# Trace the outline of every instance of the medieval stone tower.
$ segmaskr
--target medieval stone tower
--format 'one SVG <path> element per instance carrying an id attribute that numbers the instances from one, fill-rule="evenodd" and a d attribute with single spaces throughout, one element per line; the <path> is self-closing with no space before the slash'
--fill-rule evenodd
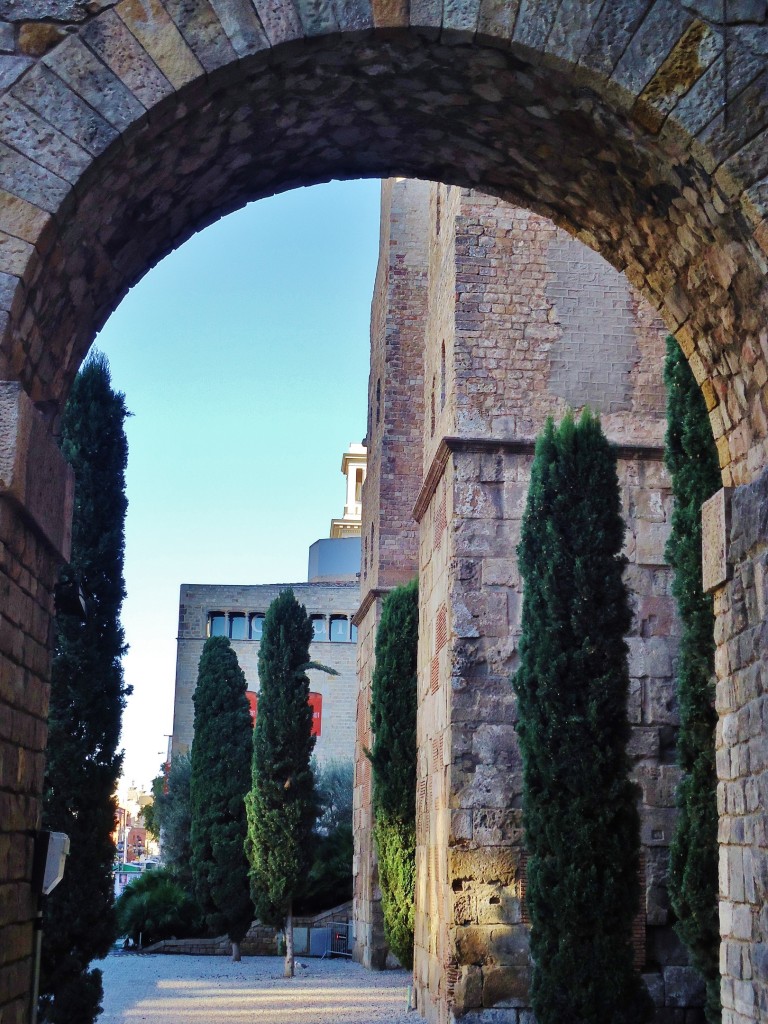
<path id="1" fill-rule="evenodd" d="M 362 748 L 370 744 L 368 712 L 375 632 L 383 595 L 394 585 L 420 575 L 420 612 L 417 823 L 416 980 L 420 1008 L 432 1022 L 462 1015 L 469 1020 L 528 1022 L 529 965 L 525 900 L 525 856 L 521 826 L 521 765 L 515 731 L 515 699 L 508 680 L 516 665 L 522 591 L 515 554 L 536 436 L 548 414 L 560 418 L 567 407 L 596 409 L 618 450 L 634 621 L 630 638 L 632 759 L 642 794 L 643 906 L 635 927 L 636 962 L 646 973 L 661 1019 L 686 1006 L 693 1022 L 701 993 L 671 928 L 666 886 L 668 848 L 674 823 L 676 709 L 674 671 L 678 629 L 664 552 L 671 504 L 670 485 L 662 460 L 665 400 L 661 378 L 665 330 L 653 312 L 624 279 L 595 254 L 542 218 L 472 191 L 415 181 L 389 180 L 383 186 L 381 251 L 372 310 L 368 440 L 372 455 L 364 497 L 361 587 L 357 764 L 355 800 L 357 955 L 366 965 L 381 965 L 386 955 L 371 844 L 370 769 Z"/>

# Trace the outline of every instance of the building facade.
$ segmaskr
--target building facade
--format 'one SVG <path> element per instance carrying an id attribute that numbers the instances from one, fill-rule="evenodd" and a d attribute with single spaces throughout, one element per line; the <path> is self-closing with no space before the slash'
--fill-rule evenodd
<path id="1" fill-rule="evenodd" d="M 369 686 L 382 599 L 391 587 L 419 574 L 420 610 L 418 667 L 417 874 L 414 978 L 420 1009 L 431 1022 L 461 1019 L 515 1024 L 529 1020 L 530 965 L 525 902 L 525 848 L 521 822 L 521 760 L 515 731 L 516 701 L 509 680 L 517 665 L 522 589 L 516 554 L 536 436 L 550 415 L 559 420 L 567 408 L 593 408 L 618 450 L 618 471 L 626 528 L 627 582 L 635 617 L 629 639 L 631 758 L 641 797 L 643 901 L 635 926 L 635 956 L 657 1003 L 657 1021 L 700 1020 L 701 987 L 673 930 L 666 882 L 669 846 L 675 821 L 677 711 L 675 673 L 679 628 L 663 551 L 670 524 L 671 490 L 663 462 L 665 399 L 662 378 L 665 330 L 653 311 L 603 259 L 543 218 L 465 189 L 392 179 L 384 184 L 380 258 L 372 309 L 368 444 L 371 455 L 363 505 L 363 553 L 359 626 L 355 815 L 355 906 L 358 959 L 375 967 L 386 960 L 371 829 Z"/>
<path id="2" fill-rule="evenodd" d="M 360 497 L 366 470 L 365 447 L 353 443 L 342 458 L 342 470 L 346 480 L 347 496 L 343 518 L 332 522 L 332 537 L 315 542 L 309 550 L 309 580 L 301 583 L 246 585 L 209 585 L 181 584 L 180 592 L 172 751 L 173 757 L 190 751 L 194 733 L 194 695 L 200 658 L 206 638 L 221 635 L 229 638 L 246 678 L 252 717 L 258 712 L 258 655 L 265 613 L 274 598 L 290 587 L 311 618 L 314 634 L 309 657 L 334 671 L 334 675 L 310 669 L 310 702 L 313 708 L 313 731 L 316 737 L 315 755 L 321 764 L 333 760 L 350 760 L 354 757 L 357 627 L 352 620 L 359 604 L 360 528 Z"/>

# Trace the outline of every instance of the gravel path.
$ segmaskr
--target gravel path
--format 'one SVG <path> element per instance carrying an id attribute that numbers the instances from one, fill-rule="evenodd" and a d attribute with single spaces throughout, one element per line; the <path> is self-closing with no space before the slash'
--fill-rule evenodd
<path id="1" fill-rule="evenodd" d="M 235 965 L 226 957 L 116 954 L 97 964 L 104 973 L 104 1013 L 98 1018 L 99 1024 L 199 1024 L 362 1024 L 416 1024 L 421 1019 L 417 1013 L 405 1011 L 410 974 L 404 971 L 370 972 L 355 963 L 341 959 L 328 960 L 302 959 L 304 965 L 291 980 L 282 978 L 282 959 L 274 957 L 247 957 Z"/>

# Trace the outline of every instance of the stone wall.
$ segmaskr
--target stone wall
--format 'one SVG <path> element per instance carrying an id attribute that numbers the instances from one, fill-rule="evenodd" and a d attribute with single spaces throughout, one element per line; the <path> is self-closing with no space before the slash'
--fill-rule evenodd
<path id="1" fill-rule="evenodd" d="M 632 756 L 640 788 L 645 902 L 636 925 L 637 962 L 645 971 L 658 1006 L 657 1021 L 671 1021 L 687 1007 L 693 1021 L 702 996 L 671 928 L 665 871 L 674 818 L 676 708 L 674 674 L 678 629 L 663 550 L 669 527 L 670 487 L 660 456 L 664 428 L 663 327 L 623 279 L 599 259 L 542 219 L 487 196 L 432 186 L 429 297 L 425 346 L 424 482 L 415 512 L 421 523 L 416 984 L 422 1009 L 431 1021 L 444 1021 L 450 1013 L 478 1020 L 527 1020 L 529 965 L 524 901 L 525 854 L 520 821 L 521 767 L 515 732 L 515 700 L 508 680 L 516 665 L 522 593 L 515 555 L 535 438 L 546 417 L 589 404 L 600 412 L 606 432 L 620 447 L 619 477 L 626 523 L 627 580 L 635 613 L 630 645 Z"/>
<path id="2" fill-rule="evenodd" d="M 265 194 L 338 176 L 402 173 L 452 181 L 533 206 L 624 269 L 676 329 L 701 383 L 708 382 L 726 484 L 746 483 L 764 463 L 766 452 L 766 274 L 765 115 L 760 100 L 768 13 L 760 2 L 728 4 L 719 15 L 710 2 L 574 5 L 571 0 L 503 1 L 487 9 L 476 0 L 413 6 L 380 0 L 358 0 L 308 15 L 290 0 L 273 4 L 232 0 L 114 4 L 105 0 L 4 0 L 0 5 L 0 122 L 3 253 L 0 316 L 2 377 L 21 381 L 33 400 L 59 408 L 94 334 L 132 284 L 167 252 L 218 216 Z"/>
<path id="3" fill-rule="evenodd" d="M 387 960 L 372 834 L 371 765 L 364 751 L 372 745 L 370 726 L 370 688 L 375 659 L 375 635 L 380 617 L 382 597 L 394 586 L 412 579 L 418 571 L 418 528 L 411 514 L 421 480 L 421 452 L 423 376 L 423 327 L 426 308 L 426 247 L 429 219 L 428 208 L 429 186 L 423 182 L 391 178 L 383 183 L 380 251 L 371 314 L 371 361 L 367 442 L 369 453 L 368 470 L 363 492 L 363 552 L 361 605 L 355 620 L 358 624 L 358 680 L 354 825 L 355 843 L 354 872 L 355 957 L 368 967 L 384 967 Z"/>
<path id="4" fill-rule="evenodd" d="M 532 205 L 607 257 L 665 313 L 706 395 L 726 486 L 749 485 L 768 460 L 768 338 L 766 334 L 768 226 L 766 178 L 765 35 L 768 13 L 763 3 L 680 2 L 575 4 L 569 0 L 410 4 L 373 0 L 317 6 L 232 0 L 111 4 L 109 0 L 0 0 L 0 333 L 0 377 L 21 386 L 53 420 L 96 332 L 130 286 L 168 251 L 220 215 L 268 193 L 335 177 L 399 173 L 450 180 Z M 768 1018 L 750 959 L 730 960 L 725 977 L 742 987 L 739 1013 L 755 1020 Z M 14 920 L 23 886 L 13 889 L 0 925 Z M 762 839 L 746 845 L 762 873 L 768 858 Z M 732 641 L 744 633 L 738 624 L 727 627 Z M 562 361 L 557 375 L 574 382 Z M 27 713 L 21 698 L 7 708 Z M 722 742 L 730 755 L 732 732 Z"/>
<path id="5" fill-rule="evenodd" d="M 420 607 L 417 835 L 416 983 L 422 1010 L 430 1020 L 445 1021 L 449 1014 L 512 1021 L 527 1019 L 528 954 L 524 891 L 525 859 L 520 822 L 521 768 L 515 733 L 515 702 L 508 679 L 515 666 L 522 590 L 515 557 L 535 436 L 549 413 L 560 417 L 568 405 L 596 405 L 609 435 L 620 447 L 619 476 L 627 531 L 625 547 L 634 620 L 630 638 L 632 758 L 642 797 L 644 903 L 636 925 L 637 959 L 656 1001 L 658 1022 L 676 1020 L 679 1012 L 697 1020 L 700 990 L 671 927 L 665 874 L 674 815 L 676 710 L 674 676 L 678 628 L 664 553 L 671 505 L 670 485 L 661 460 L 664 414 L 662 326 L 624 279 L 550 223 L 488 197 L 435 184 L 429 187 L 428 281 L 419 266 L 400 267 L 398 294 L 380 266 L 372 314 L 372 366 L 369 417 L 374 463 L 365 495 L 383 524 L 388 521 L 388 499 L 374 453 L 385 453 L 393 425 L 385 419 L 386 395 L 401 379 L 400 337 L 394 334 L 391 350 L 380 346 L 388 317 L 413 327 L 414 307 L 403 302 L 417 287 L 426 288 L 423 311 L 423 456 L 420 469 L 403 462 L 399 469 L 400 490 L 421 488 L 411 513 L 420 521 Z M 373 555 L 363 558 L 369 589 L 359 614 L 358 788 L 356 792 L 358 956 L 366 963 L 382 963 L 381 931 L 376 929 L 375 861 L 367 833 L 370 821 L 370 770 L 361 750 L 370 743 L 369 688 L 381 594 Z M 391 251 L 392 185 L 388 184 L 382 211 L 382 253 Z M 418 411 L 405 405 L 398 410 L 396 442 Z M 396 501 L 391 521 L 396 532 L 404 507 Z M 423 195 L 409 216 L 424 218 Z"/>
<path id="6" fill-rule="evenodd" d="M 717 730 L 718 808 L 720 817 L 720 911 L 723 1024 L 738 1024 L 768 1020 L 768 837 L 766 822 L 768 796 L 768 690 L 766 609 L 768 605 L 768 472 L 763 472 L 752 485 L 740 487 L 725 495 L 727 510 L 724 558 L 727 579 L 715 590 L 716 636 L 717 708 L 720 718 Z"/>
<path id="7" fill-rule="evenodd" d="M 27 1021 L 32 978 L 33 920 L 37 912 L 37 899 L 30 885 L 35 832 L 40 826 L 48 706 L 54 584 L 59 564 L 69 557 L 73 478 L 42 420 L 19 385 L 0 384 L 0 594 L 3 602 L 0 625 L 0 1014 L 3 1024 L 20 1024 Z"/>
<path id="8" fill-rule="evenodd" d="M 147 947 L 141 952 L 175 955 L 231 956 L 232 944 L 227 935 L 182 939 L 169 938 Z M 254 920 L 240 945 L 240 951 L 243 956 L 278 956 L 280 929 L 264 925 Z M 293 924 L 296 931 L 307 933 L 313 928 L 323 927 L 335 922 L 349 922 L 351 915 L 352 904 L 348 902 L 310 917 L 294 916 Z M 308 948 L 297 948 L 295 954 L 303 956 L 310 954 Z"/>

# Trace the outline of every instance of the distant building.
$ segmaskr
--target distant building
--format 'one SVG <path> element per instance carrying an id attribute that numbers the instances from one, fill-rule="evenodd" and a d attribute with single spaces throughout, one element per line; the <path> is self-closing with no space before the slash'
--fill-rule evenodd
<path id="1" fill-rule="evenodd" d="M 347 483 L 346 500 L 343 517 L 339 519 L 333 519 L 331 523 L 330 538 L 335 539 L 350 537 L 360 537 L 361 527 L 362 501 L 362 488 L 365 480 L 367 468 L 367 450 L 364 445 L 352 443 L 342 457 L 342 472 L 345 476 Z"/>
<path id="2" fill-rule="evenodd" d="M 290 587 L 311 617 L 315 636 L 309 652 L 312 659 L 337 671 L 337 676 L 310 669 L 309 675 L 316 739 L 315 754 L 319 762 L 354 758 L 356 698 L 356 651 L 357 629 L 351 620 L 359 604 L 361 494 L 366 472 L 366 448 L 353 443 L 342 458 L 342 469 L 348 485 L 343 517 L 332 521 L 330 538 L 318 540 L 309 549 L 308 582 L 252 585 L 206 585 L 182 584 L 180 589 L 179 622 L 172 745 L 173 756 L 190 751 L 194 729 L 193 697 L 201 653 L 207 636 L 228 636 L 246 677 L 252 717 L 257 713 L 259 683 L 257 666 L 264 616 L 270 604 L 282 591 Z"/>

